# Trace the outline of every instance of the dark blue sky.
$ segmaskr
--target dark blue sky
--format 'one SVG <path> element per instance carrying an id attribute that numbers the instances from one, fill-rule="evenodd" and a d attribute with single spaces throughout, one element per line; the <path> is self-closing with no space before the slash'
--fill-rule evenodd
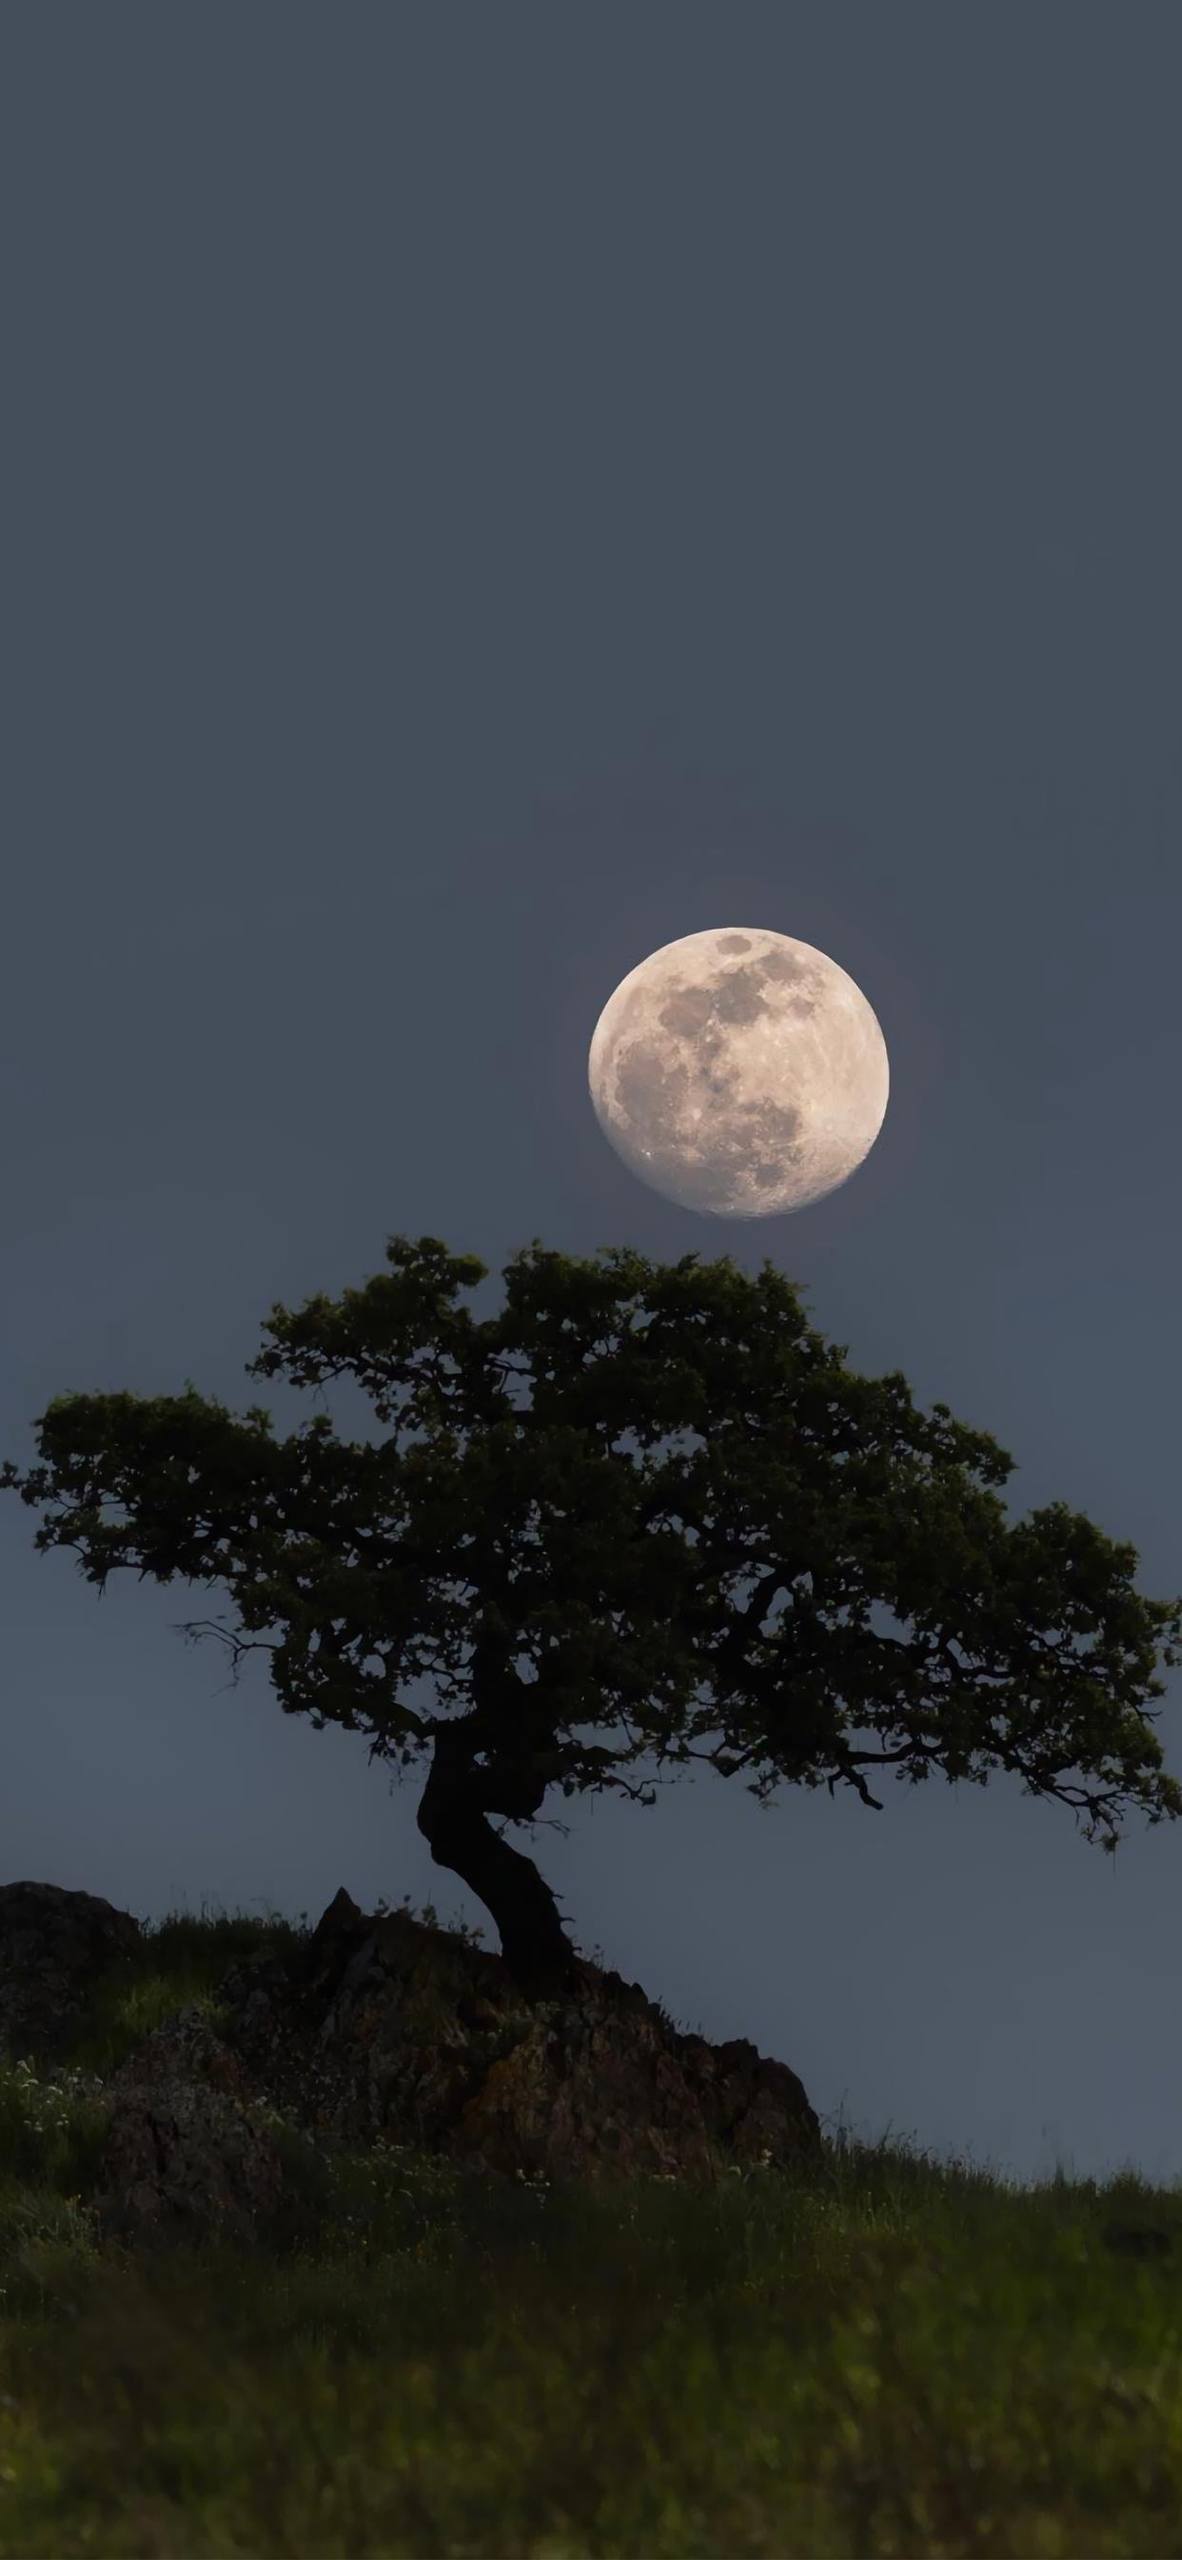
<path id="1" fill-rule="evenodd" d="M 1180 352 L 1176 319 L 1182 21 L 1176 8 L 672 5 L 162 8 L 9 8 L 0 22 L 0 227 L 5 237 L 1 1054 L 5 1103 L 0 1454 L 34 1462 L 33 1417 L 65 1389 L 200 1390 L 298 1424 L 314 1400 L 246 1377 L 268 1311 L 381 1270 L 387 1235 L 435 1233 L 490 1265 L 477 1310 L 500 1304 L 502 1265 L 520 1243 L 775 1259 L 858 1369 L 893 1370 L 1013 1451 L 1012 1513 L 1061 1497 L 1140 1550 L 1139 1587 L 1163 1599 L 1182 1586 L 1178 1525 Z M 1182 2052 L 1159 2024 L 1178 1999 L 1182 1829 L 1131 1815 L 1115 1861 L 1017 1780 L 883 1787 L 885 1809 L 786 1787 L 772 1809 L 702 1768 L 643 1810 L 608 1796 L 558 1804 L 571 1832 L 516 1833 L 558 1889 L 573 1936 L 710 2036 L 745 2035 L 798 2070 L 818 2111 L 1033 2178 L 1055 2164 L 1182 2176 Z M 316 1918 L 338 1887 L 492 1926 L 414 1827 L 423 1768 L 395 1794 L 362 1738 L 283 1716 L 265 1674 L 174 1630 L 232 1605 L 225 1591 L 112 1577 L 102 1598 L 12 1493 L 0 1506 L 6 1756 L 0 1873 L 92 1890 L 147 1919 L 207 1902 Z M 891 1104 L 867 1164 L 819 1206 L 757 1223 L 703 1218 L 641 1187 L 603 1140 L 585 1086 L 590 1033 L 618 979 L 664 941 L 724 925 L 766 926 L 821 946 L 868 995 L 891 1052 Z M 1182 1775 L 1177 1672 L 1157 1729 Z M 336 1393 L 341 1428 L 375 1428 L 363 1398 Z"/>

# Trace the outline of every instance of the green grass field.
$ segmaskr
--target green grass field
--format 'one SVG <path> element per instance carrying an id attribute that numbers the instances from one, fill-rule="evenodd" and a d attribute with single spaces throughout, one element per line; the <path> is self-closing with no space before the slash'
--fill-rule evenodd
<path id="1" fill-rule="evenodd" d="M 148 1929 L 134 1967 L 88 2018 L 66 2071 L 42 2079 L 18 2062 L 0 2070 L 0 2554 L 3 2560 L 367 2559 L 564 2560 L 899 2560 L 997 2554 L 1019 2560 L 1170 2560 L 1182 2551 L 1182 2199 L 1129 2176 L 1019 2188 L 980 2170 L 834 2134 L 807 2181 L 733 2174 L 705 2195 L 657 2179 L 610 2198 L 496 2182 L 396 2149 L 320 2163 L 285 2134 L 299 2198 L 288 2228 L 264 2250 L 195 2249 L 143 2260 L 97 2243 L 85 2199 L 103 2129 L 84 2075 L 104 2075 L 152 2025 L 195 1998 L 215 2009 L 217 1981 L 239 1956 L 299 1939 L 287 1922 L 201 1916 Z"/>

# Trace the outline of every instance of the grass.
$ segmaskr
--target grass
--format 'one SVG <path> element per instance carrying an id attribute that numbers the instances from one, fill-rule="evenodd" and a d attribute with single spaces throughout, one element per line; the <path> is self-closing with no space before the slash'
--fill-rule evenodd
<path id="1" fill-rule="evenodd" d="M 154 2024 L 196 1998 L 217 2018 L 217 1982 L 238 1957 L 300 1942 L 291 1923 L 205 1916 L 166 1919 L 96 1998 L 64 2068 L 43 2077 L 19 2061 L 0 2066 L 0 2560 L 527 2560 L 1056 2560 L 1169 2560 L 1182 2549 L 1182 2196 L 1127 2175 L 1020 2188 L 970 2166 L 834 2133 L 808 2175 L 732 2174 L 705 2195 L 654 2179 L 609 2197 L 495 2181 L 392 2146 L 319 2161 L 286 2129 L 297 2204 L 284 2232 L 246 2251 L 209 2245 L 147 2259 L 97 2241 L 85 2199 L 103 2137 L 92 2085 Z M 1159 2235 L 1157 2255 L 1135 2253 L 1137 2232 Z"/>

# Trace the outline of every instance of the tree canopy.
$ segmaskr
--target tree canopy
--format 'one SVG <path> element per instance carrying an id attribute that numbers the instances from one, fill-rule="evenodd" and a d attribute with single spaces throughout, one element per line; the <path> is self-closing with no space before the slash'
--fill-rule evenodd
<path id="1" fill-rule="evenodd" d="M 73 1548 L 100 1593 L 112 1569 L 229 1588 L 241 1632 L 212 1619 L 181 1622 L 187 1636 L 214 1633 L 234 1655 L 263 1649 L 282 1709 L 369 1734 L 371 1760 L 432 1759 L 417 1819 L 435 1860 L 460 1875 L 493 1915 L 512 1974 L 535 1997 L 573 1986 L 576 1961 L 545 1879 L 492 1823 L 533 1824 L 548 1793 L 616 1790 L 651 1806 L 655 1787 L 626 1773 L 701 1759 L 768 1802 L 779 1783 L 849 1785 L 876 1811 L 868 1770 L 985 1784 L 991 1767 L 1019 1773 L 1028 1790 L 1088 1810 L 1087 1836 L 1116 1849 L 1120 1811 L 1139 1803 L 1152 1823 L 1182 1811 L 1147 1709 L 1182 1630 L 1182 1601 L 1152 1601 L 1134 1588 L 1138 1554 L 1059 1501 L 1011 1523 L 999 1493 L 1015 1463 L 990 1435 L 955 1421 L 944 1403 L 918 1413 L 903 1373 L 862 1377 L 806 1322 L 798 1289 L 767 1260 L 754 1278 L 724 1258 L 657 1264 L 624 1247 L 577 1259 L 532 1242 L 507 1263 L 503 1310 L 479 1322 L 457 1296 L 486 1278 L 488 1266 L 429 1237 L 388 1240 L 385 1270 L 359 1288 L 270 1311 L 267 1346 L 246 1373 L 313 1387 L 349 1375 L 369 1397 L 385 1437 L 345 1442 L 322 1413 L 280 1439 L 264 1406 L 238 1417 L 188 1383 L 182 1396 L 63 1393 L 36 1420 L 40 1465 L 0 1469 L 0 1485 L 49 1510 L 33 1544 Z"/>

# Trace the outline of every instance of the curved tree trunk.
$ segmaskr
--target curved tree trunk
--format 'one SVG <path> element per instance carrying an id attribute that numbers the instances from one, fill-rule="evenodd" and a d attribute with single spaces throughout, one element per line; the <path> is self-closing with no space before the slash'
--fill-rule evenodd
<path id="1" fill-rule="evenodd" d="M 478 1745 L 471 1729 L 459 1722 L 436 1731 L 432 1763 L 416 1822 L 428 1843 L 433 1861 L 456 1872 L 486 1906 L 497 1926 L 504 1961 L 518 1988 L 533 2000 L 572 1995 L 579 1985 L 578 1959 L 562 1926 L 554 1894 L 529 1857 L 511 1847 L 487 1822 L 490 1811 L 525 1821 L 539 1811 L 549 1780 L 527 1757 L 480 1766 L 474 1761 Z"/>

